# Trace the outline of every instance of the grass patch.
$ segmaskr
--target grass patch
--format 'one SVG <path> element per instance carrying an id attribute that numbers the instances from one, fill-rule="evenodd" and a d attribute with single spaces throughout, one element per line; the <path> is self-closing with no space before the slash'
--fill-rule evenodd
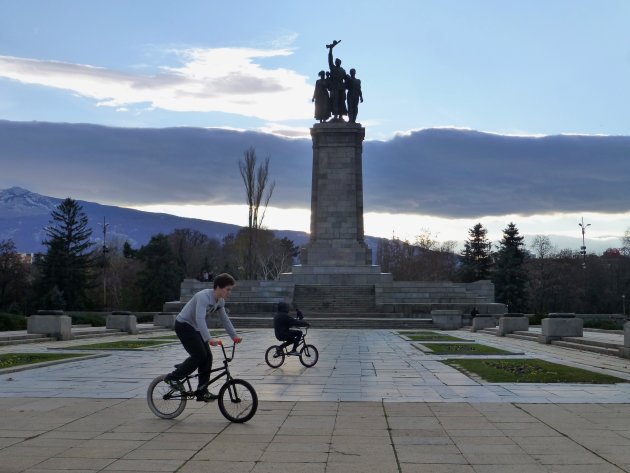
<path id="1" fill-rule="evenodd" d="M 512 354 L 511 352 L 493 347 L 475 343 L 424 343 L 423 345 L 432 350 L 433 353 L 438 354 L 474 355 L 487 355 L 508 354 Z"/>
<path id="2" fill-rule="evenodd" d="M 163 340 L 144 340 L 128 340 L 81 345 L 69 347 L 65 349 L 95 350 L 134 350 L 157 346 L 166 345 L 170 342 Z"/>
<path id="3" fill-rule="evenodd" d="M 43 362 L 60 360 L 63 359 L 80 357 L 85 355 L 77 354 L 63 354 L 41 353 L 10 353 L 0 355 L 0 369 L 12 368 L 16 366 L 27 365 Z"/>
<path id="4" fill-rule="evenodd" d="M 613 376 L 597 373 L 578 368 L 571 367 L 535 359 L 452 359 L 443 362 L 469 375 L 473 374 L 488 382 L 540 383 L 573 383 L 606 384 L 624 383 L 628 381 Z"/>
<path id="5" fill-rule="evenodd" d="M 421 331 L 419 332 L 399 332 L 400 334 L 405 336 L 414 341 L 465 341 L 464 339 L 445 334 L 427 331 Z"/>

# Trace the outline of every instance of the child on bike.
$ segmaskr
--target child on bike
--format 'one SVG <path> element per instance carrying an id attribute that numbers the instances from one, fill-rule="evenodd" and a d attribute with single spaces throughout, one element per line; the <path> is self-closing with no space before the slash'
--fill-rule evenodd
<path id="1" fill-rule="evenodd" d="M 225 301 L 229 296 L 235 284 L 234 278 L 225 272 L 214 278 L 213 289 L 204 289 L 196 293 L 186 304 L 176 318 L 175 325 L 175 332 L 189 356 L 183 363 L 176 365 L 176 369 L 165 377 L 165 382 L 175 389 L 181 390 L 185 389 L 180 380 L 193 373 L 197 369 L 199 375 L 196 396 L 197 401 L 210 402 L 218 397 L 214 394 L 209 392 L 207 385 L 209 381 L 212 364 L 212 354 L 209 346 L 216 346 L 220 341 L 211 338 L 207 324 L 206 317 L 207 311 L 211 314 L 216 312 L 220 317 L 224 328 L 235 343 L 240 343 L 242 339 L 238 337 L 225 309 Z"/>
<path id="2" fill-rule="evenodd" d="M 287 354 L 292 355 L 298 355 L 297 348 L 302 337 L 302 331 L 298 330 L 292 330 L 291 327 L 308 326 L 311 324 L 302 320 L 304 315 L 297 309 L 297 319 L 290 316 L 289 313 L 290 308 L 288 304 L 280 301 L 277 308 L 277 312 L 274 317 L 274 330 L 277 340 L 286 342 L 279 346 L 280 351 L 285 347 L 293 343 L 293 349 Z"/>

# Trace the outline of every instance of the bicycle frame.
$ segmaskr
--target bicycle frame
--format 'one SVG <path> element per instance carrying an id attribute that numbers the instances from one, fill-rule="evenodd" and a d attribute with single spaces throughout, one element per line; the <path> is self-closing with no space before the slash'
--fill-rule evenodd
<path id="1" fill-rule="evenodd" d="M 225 346 L 222 343 L 220 344 L 224 357 L 222 362 L 223 366 L 216 368 L 210 369 L 211 378 L 204 386 L 200 386 L 199 389 L 202 390 L 206 388 L 216 381 L 226 376 L 226 383 L 232 379 L 233 379 L 229 371 L 228 365 L 234 358 L 236 344 L 231 345 L 232 351 L 231 356 L 228 357 Z M 183 381 L 187 386 L 187 391 L 180 394 L 186 397 L 191 397 L 195 395 L 195 391 L 192 389 L 191 380 L 199 377 L 199 374 L 192 374 L 185 377 Z M 177 394 L 173 393 L 170 397 L 176 398 Z M 212 374 L 217 372 L 221 373 L 213 377 Z M 230 395 L 232 396 L 231 390 Z"/>

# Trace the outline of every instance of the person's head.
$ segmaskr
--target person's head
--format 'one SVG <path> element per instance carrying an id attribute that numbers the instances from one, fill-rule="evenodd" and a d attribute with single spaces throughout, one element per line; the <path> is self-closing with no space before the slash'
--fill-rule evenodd
<path id="1" fill-rule="evenodd" d="M 335 65 L 339 67 L 341 65 L 341 61 L 338 57 L 335 61 Z"/>
<path id="2" fill-rule="evenodd" d="M 356 71 L 353 67 L 351 70 L 350 68 L 350 73 L 351 77 L 355 77 Z"/>
<path id="3" fill-rule="evenodd" d="M 230 294 L 233 287 L 236 283 L 235 279 L 231 275 L 226 273 L 223 273 L 216 276 L 213 282 L 215 294 L 219 298 L 227 298 Z"/>
<path id="4" fill-rule="evenodd" d="M 277 311 L 280 313 L 289 313 L 290 308 L 289 304 L 288 304 L 284 302 L 280 302 L 279 304 L 278 302 Z"/>
<path id="5" fill-rule="evenodd" d="M 318 73 L 318 74 L 320 78 L 324 79 L 325 75 L 325 73 L 323 70 Z"/>

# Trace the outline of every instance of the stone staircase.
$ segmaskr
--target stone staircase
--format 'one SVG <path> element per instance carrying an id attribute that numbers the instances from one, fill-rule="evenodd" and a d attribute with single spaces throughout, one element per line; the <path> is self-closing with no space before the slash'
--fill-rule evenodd
<path id="1" fill-rule="evenodd" d="M 299 308 L 313 328 L 340 329 L 349 328 L 372 329 L 420 329 L 433 327 L 432 320 L 429 315 L 408 314 L 399 312 L 380 312 L 376 306 L 374 285 L 356 286 L 318 285 L 295 285 L 293 296 L 293 306 Z M 230 309 L 233 313 L 230 317 L 236 328 L 273 328 L 273 310 L 265 310 L 261 305 L 257 311 L 255 304 L 248 305 L 255 310 L 248 312 L 243 312 L 244 305 L 230 302 Z M 212 320 L 212 328 L 220 328 L 220 321 Z"/>
<path id="2" fill-rule="evenodd" d="M 351 313 L 311 313 L 305 312 L 305 320 L 309 322 L 312 328 L 339 329 L 351 328 L 364 329 L 432 329 L 433 325 L 431 318 L 422 318 L 389 313 L 371 313 L 367 314 Z M 230 317 L 237 330 L 244 328 L 273 328 L 273 316 L 268 314 L 231 315 Z M 222 328 L 220 322 L 213 320 L 211 328 Z"/>
<path id="3" fill-rule="evenodd" d="M 294 306 L 299 308 L 305 313 L 376 313 L 375 294 L 375 290 L 374 285 L 358 286 L 352 286 L 350 291 L 348 287 L 342 286 L 308 285 L 296 285 L 294 290 L 293 301 Z"/>

